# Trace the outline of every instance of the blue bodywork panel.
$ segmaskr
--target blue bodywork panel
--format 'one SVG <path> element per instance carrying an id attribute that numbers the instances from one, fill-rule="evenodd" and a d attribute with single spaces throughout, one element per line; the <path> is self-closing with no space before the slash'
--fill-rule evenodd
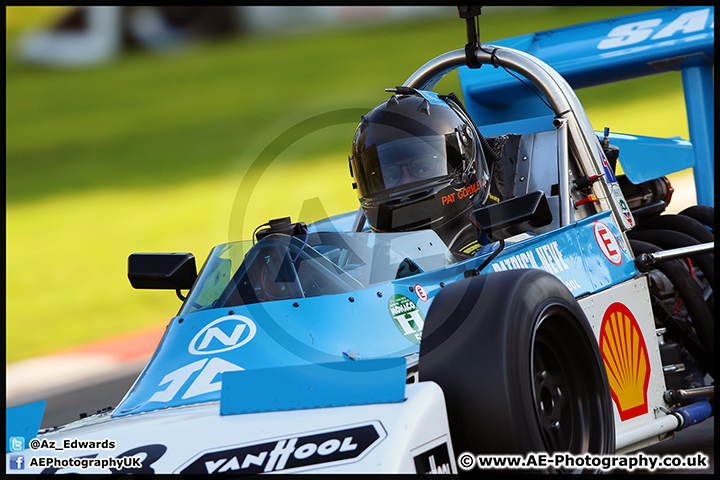
<path id="1" fill-rule="evenodd" d="M 430 305 L 442 286 L 465 278 L 465 272 L 478 267 L 492 253 L 488 251 L 465 261 L 348 293 L 256 303 L 234 307 L 201 310 L 172 319 L 153 357 L 127 395 L 112 414 L 117 417 L 153 410 L 221 399 L 222 378 L 225 372 L 276 369 L 277 377 L 285 367 L 343 362 L 362 364 L 364 359 L 404 357 L 418 352 L 421 332 Z M 623 242 L 618 240 L 620 233 L 609 212 L 604 212 L 551 232 L 507 245 L 482 273 L 518 268 L 541 268 L 558 277 L 576 297 L 608 288 L 638 274 L 633 261 Z M 240 395 L 239 389 L 257 395 L 257 388 L 249 388 L 239 383 L 231 387 L 234 395 Z M 313 398 L 313 402 L 330 403 L 337 401 L 337 395 L 325 390 L 326 399 Z M 238 412 L 244 409 L 230 404 L 228 412 Z M 276 408 L 287 408 L 282 403 Z"/>
<path id="2" fill-rule="evenodd" d="M 338 295 L 260 303 L 227 309 L 204 310 L 173 319 L 151 361 L 112 416 L 120 416 L 161 408 L 220 399 L 221 372 L 349 361 L 348 356 L 358 355 L 362 358 L 393 356 L 401 357 L 417 351 L 417 345 L 410 342 L 397 330 L 388 312 L 388 300 L 400 287 L 389 283 L 373 288 L 354 292 L 350 295 Z M 223 346 L 233 335 L 239 335 L 230 350 Z M 410 294 L 404 286 L 404 293 Z"/>
<path id="3" fill-rule="evenodd" d="M 618 146 L 620 154 L 619 162 L 623 168 L 623 172 L 632 183 L 637 184 L 686 169 L 694 167 L 694 154 L 692 144 L 688 141 L 678 137 L 665 139 L 661 138 L 636 135 L 620 134 L 610 132 L 609 139 L 611 144 Z M 599 138 L 603 137 L 602 132 L 596 132 Z"/>
<path id="4" fill-rule="evenodd" d="M 312 364 L 275 368 L 227 372 L 222 375 L 222 385 L 220 405 L 220 414 L 225 415 L 318 408 L 385 403 L 396 403 L 404 401 L 407 370 L 405 358 L 393 357 L 319 364 Z M 246 392 L 253 392 L 250 396 Z"/>
<path id="5" fill-rule="evenodd" d="M 525 241 L 506 246 L 501 255 L 487 266 L 486 271 L 500 271 L 523 268 L 537 268 L 545 270 L 559 278 L 576 297 L 602 290 L 612 285 L 631 278 L 637 274 L 633 259 L 628 251 L 618 239 L 619 231 L 610 214 L 606 213 L 593 216 L 576 223 L 556 230 L 549 234 L 538 235 Z"/>
<path id="6" fill-rule="evenodd" d="M 23 450 L 17 445 L 13 449 L 11 443 L 11 439 L 15 438 L 15 442 L 19 442 L 22 437 L 23 448 L 29 448 L 29 441 L 37 436 L 39 430 L 46 405 L 46 401 L 43 400 L 6 409 L 6 452 Z"/>

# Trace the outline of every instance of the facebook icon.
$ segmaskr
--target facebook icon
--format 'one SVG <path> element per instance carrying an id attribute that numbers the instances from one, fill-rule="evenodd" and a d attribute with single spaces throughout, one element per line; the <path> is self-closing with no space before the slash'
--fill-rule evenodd
<path id="1" fill-rule="evenodd" d="M 22 455 L 10 455 L 10 469 L 13 470 L 23 470 L 24 468 L 24 456 Z"/>

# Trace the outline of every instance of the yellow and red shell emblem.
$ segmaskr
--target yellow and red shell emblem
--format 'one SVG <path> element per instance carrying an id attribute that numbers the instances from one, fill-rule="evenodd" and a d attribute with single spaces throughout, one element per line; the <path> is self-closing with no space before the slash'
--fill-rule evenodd
<path id="1" fill-rule="evenodd" d="M 601 327 L 599 344 L 602 356 L 605 364 L 612 397 L 617 407 L 622 421 L 641 415 L 648 412 L 647 393 L 650 375 L 650 367 L 647 348 L 639 326 L 634 316 L 624 304 L 617 302 L 610 305 L 604 315 Z"/>

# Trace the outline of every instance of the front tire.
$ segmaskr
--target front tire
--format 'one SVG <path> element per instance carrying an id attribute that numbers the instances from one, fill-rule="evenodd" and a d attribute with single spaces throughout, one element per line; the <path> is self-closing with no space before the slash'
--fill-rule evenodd
<path id="1" fill-rule="evenodd" d="M 563 284 L 553 276 L 541 270 L 515 270 L 476 276 L 448 286 L 437 295 L 427 315 L 420 347 L 419 380 L 437 382 L 445 393 L 451 434 L 455 451 L 488 454 L 525 454 L 531 452 L 556 452 L 612 454 L 615 448 L 615 431 L 612 403 L 604 364 L 593 332 L 579 304 Z"/>

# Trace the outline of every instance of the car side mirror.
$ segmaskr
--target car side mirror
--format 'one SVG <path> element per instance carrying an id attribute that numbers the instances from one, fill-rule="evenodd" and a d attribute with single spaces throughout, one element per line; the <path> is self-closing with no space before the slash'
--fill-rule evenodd
<path id="1" fill-rule="evenodd" d="M 536 191 L 473 211 L 470 216 L 471 222 L 484 231 L 491 241 L 499 241 L 532 230 L 542 227 L 551 223 L 553 218 L 547 199 L 542 191 Z"/>
<path id="2" fill-rule="evenodd" d="M 134 253 L 128 257 L 128 277 L 132 286 L 137 289 L 165 289 L 178 290 L 191 288 L 197 277 L 195 258 L 191 253 Z"/>

